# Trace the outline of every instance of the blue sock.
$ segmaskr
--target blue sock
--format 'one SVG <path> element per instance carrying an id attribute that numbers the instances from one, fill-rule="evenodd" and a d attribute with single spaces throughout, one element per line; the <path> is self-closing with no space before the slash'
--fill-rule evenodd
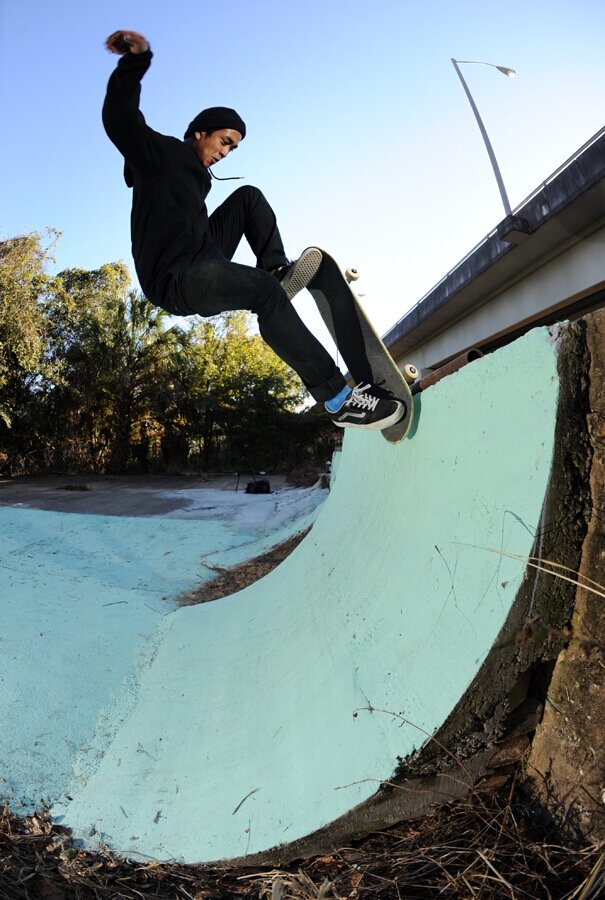
<path id="1" fill-rule="evenodd" d="M 333 413 L 338 412 L 347 399 L 351 392 L 351 388 L 346 384 L 337 395 L 325 402 L 325 406 L 329 413 Z"/>

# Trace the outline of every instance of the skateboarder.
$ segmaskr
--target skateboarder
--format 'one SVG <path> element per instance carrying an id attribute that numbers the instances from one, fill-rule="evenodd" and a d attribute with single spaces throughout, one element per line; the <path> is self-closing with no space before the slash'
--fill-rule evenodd
<path id="1" fill-rule="evenodd" d="M 315 400 L 322 402 L 335 424 L 379 430 L 399 420 L 405 411 L 404 404 L 389 391 L 367 380 L 351 390 L 328 352 L 303 324 L 290 300 L 313 280 L 321 264 L 321 251 L 310 247 L 293 264 L 287 260 L 273 210 L 257 187 L 240 187 L 209 216 L 205 204 L 213 175 L 211 168 L 237 148 L 246 135 L 245 123 L 235 110 L 227 107 L 206 108 L 188 125 L 183 140 L 161 134 L 149 128 L 139 108 L 140 82 L 151 63 L 152 53 L 146 38 L 133 31 L 118 30 L 106 40 L 107 49 L 122 56 L 110 78 L 103 108 L 103 124 L 109 137 L 125 159 L 124 179 L 133 190 L 131 222 L 132 252 L 141 287 L 150 301 L 174 315 L 214 316 L 225 311 L 247 309 L 257 314 L 260 334 L 277 355 L 295 370 Z M 257 260 L 256 268 L 230 262 L 242 237 L 246 238 Z"/>

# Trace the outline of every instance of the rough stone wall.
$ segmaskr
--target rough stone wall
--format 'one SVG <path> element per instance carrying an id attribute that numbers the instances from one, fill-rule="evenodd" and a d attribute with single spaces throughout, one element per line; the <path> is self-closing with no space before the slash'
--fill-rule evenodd
<path id="1" fill-rule="evenodd" d="M 569 629 L 563 634 L 568 640 L 558 657 L 548 691 L 543 718 L 537 729 L 527 767 L 528 778 L 538 801 L 544 805 L 557 826 L 564 831 L 589 840 L 605 841 L 605 587 L 600 595 L 581 587 L 576 590 L 575 606 Z M 589 362 L 587 423 L 591 454 L 590 486 L 592 507 L 578 572 L 582 583 L 595 587 L 594 582 L 605 584 L 605 312 L 601 310 L 583 320 L 586 330 L 586 349 Z"/>

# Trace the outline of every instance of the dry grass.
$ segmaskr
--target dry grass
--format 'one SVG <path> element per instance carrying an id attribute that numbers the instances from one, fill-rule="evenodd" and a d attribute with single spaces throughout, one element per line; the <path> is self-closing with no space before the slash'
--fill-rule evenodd
<path id="1" fill-rule="evenodd" d="M 116 858 L 110 853 L 89 853 L 75 850 L 65 829 L 53 828 L 46 816 L 39 814 L 23 819 L 5 813 L 0 820 L 0 897 L 4 900 L 136 900 L 140 898 L 163 898 L 167 900 L 221 900 L 229 898 L 257 898 L 261 900 L 356 900 L 360 898 L 383 900 L 419 900 L 427 898 L 543 900 L 595 900 L 605 892 L 605 855 L 601 846 L 566 846 L 535 827 L 531 804 L 516 788 L 514 784 L 494 794 L 475 793 L 468 798 L 440 808 L 418 820 L 407 822 L 326 855 L 279 870 L 249 870 L 218 865 L 202 866 L 131 862 Z"/>

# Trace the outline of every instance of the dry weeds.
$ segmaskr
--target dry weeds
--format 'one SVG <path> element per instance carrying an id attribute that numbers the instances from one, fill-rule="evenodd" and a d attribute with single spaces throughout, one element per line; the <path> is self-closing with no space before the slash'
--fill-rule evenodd
<path id="1" fill-rule="evenodd" d="M 605 854 L 599 846 L 565 845 L 537 827 L 533 806 L 513 784 L 494 794 L 475 793 L 468 798 L 435 810 L 420 819 L 407 822 L 332 853 L 278 870 L 232 868 L 225 865 L 184 865 L 134 862 L 116 858 L 110 852 L 92 853 L 74 849 L 68 831 L 53 826 L 43 813 L 21 819 L 5 811 L 0 821 L 0 896 L 5 900 L 139 900 L 146 897 L 167 900 L 227 900 L 231 898 L 256 898 L 262 900 L 420 900 L 427 898 L 455 898 L 459 900 L 526 900 L 595 900 L 605 892 Z"/>

